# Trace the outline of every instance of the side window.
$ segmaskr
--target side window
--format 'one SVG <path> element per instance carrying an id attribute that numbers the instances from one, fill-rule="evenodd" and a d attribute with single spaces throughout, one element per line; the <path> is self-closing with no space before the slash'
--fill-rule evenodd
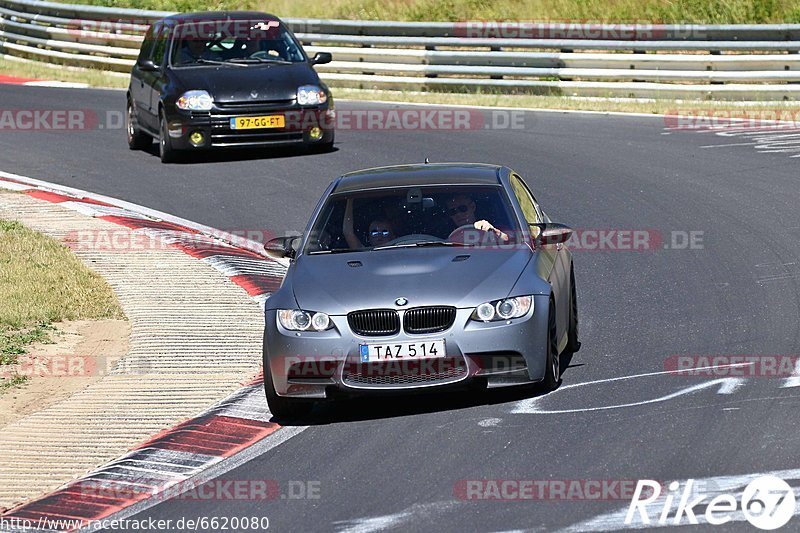
<path id="1" fill-rule="evenodd" d="M 170 32 L 168 27 L 163 27 L 157 36 L 152 58 L 154 63 L 158 66 L 163 66 L 164 58 L 169 41 L 169 36 Z"/>
<path id="2" fill-rule="evenodd" d="M 160 31 L 160 26 L 151 26 L 146 33 L 143 42 L 141 49 L 140 48 L 139 60 L 145 60 L 151 58 L 155 43 L 155 36 L 158 31 Z"/>
<path id="3" fill-rule="evenodd" d="M 534 224 L 542 222 L 540 218 L 533 199 L 527 188 L 519 177 L 514 175 L 511 180 L 512 189 L 523 212 L 524 217 L 529 224 Z"/>

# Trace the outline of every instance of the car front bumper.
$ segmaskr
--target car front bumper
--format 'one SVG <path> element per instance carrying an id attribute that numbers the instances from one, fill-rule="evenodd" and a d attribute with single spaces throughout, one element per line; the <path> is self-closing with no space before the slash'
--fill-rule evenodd
<path id="1" fill-rule="evenodd" d="M 172 148 L 179 150 L 201 151 L 215 148 L 226 148 L 235 147 L 246 148 L 279 145 L 323 145 L 333 141 L 335 116 L 332 109 L 324 107 L 306 109 L 290 108 L 241 109 L 241 110 L 216 108 L 208 112 L 175 110 L 167 115 L 168 131 Z M 231 121 L 237 117 L 257 117 L 279 115 L 284 117 L 284 127 L 238 130 L 232 128 Z M 321 135 L 315 138 L 311 135 L 314 128 L 319 128 Z"/>
<path id="2" fill-rule="evenodd" d="M 486 323 L 471 321 L 470 316 L 474 309 L 458 309 L 453 325 L 446 331 L 430 334 L 408 334 L 403 331 L 393 336 L 365 337 L 354 334 L 349 327 L 346 316 L 330 316 L 335 328 L 322 332 L 297 332 L 285 330 L 277 321 L 276 310 L 267 310 L 265 314 L 264 369 L 271 372 L 277 394 L 281 396 L 319 399 L 342 393 L 349 394 L 410 391 L 466 385 L 475 382 L 485 382 L 488 387 L 514 386 L 540 381 L 544 377 L 547 355 L 547 328 L 548 296 L 535 296 L 534 311 L 523 317 L 507 321 Z M 445 340 L 446 357 L 437 359 L 391 361 L 386 363 L 360 363 L 360 345 L 370 343 L 384 344 L 438 340 Z"/>

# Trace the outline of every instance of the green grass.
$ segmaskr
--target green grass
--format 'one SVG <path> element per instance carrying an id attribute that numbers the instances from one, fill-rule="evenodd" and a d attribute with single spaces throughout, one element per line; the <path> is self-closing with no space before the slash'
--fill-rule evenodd
<path id="1" fill-rule="evenodd" d="M 327 2 L 287 0 L 241 0 L 86 0 L 82 3 L 114 7 L 128 7 L 172 11 L 193 11 L 227 9 L 252 9 L 269 12 L 282 17 L 330 18 L 373 20 L 437 21 L 483 20 L 516 20 L 559 21 L 570 20 L 616 22 L 707 23 L 779 23 L 800 22 L 800 4 L 794 0 L 532 0 L 331 0 Z"/>
<path id="2" fill-rule="evenodd" d="M 106 282 L 82 263 L 69 249 L 53 239 L 29 229 L 18 222 L 0 219 L 0 366 L 14 364 L 18 356 L 24 354 L 33 342 L 50 342 L 49 333 L 54 330 L 51 323 L 66 320 L 116 318 L 123 318 L 122 311 L 114 294 Z M 0 392 L 24 382 L 25 377 L 14 375 L 0 382 Z"/>

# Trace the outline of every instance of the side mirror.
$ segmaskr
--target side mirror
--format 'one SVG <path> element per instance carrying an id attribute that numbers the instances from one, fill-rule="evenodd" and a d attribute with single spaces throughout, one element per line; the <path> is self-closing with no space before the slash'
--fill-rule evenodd
<path id="1" fill-rule="evenodd" d="M 287 258 L 285 257 L 291 258 L 295 257 L 296 251 L 294 247 L 295 243 L 299 240 L 299 236 L 290 236 L 286 237 L 279 237 L 271 239 L 264 244 L 264 248 L 268 256 L 274 259 Z"/>
<path id="2" fill-rule="evenodd" d="M 311 65 L 315 65 L 331 63 L 332 59 L 332 54 L 327 52 L 318 52 L 310 61 Z"/>
<path id="3" fill-rule="evenodd" d="M 535 225 L 540 228 L 540 232 L 536 239 L 537 244 L 545 245 L 560 244 L 564 243 L 570 239 L 573 233 L 573 230 L 564 224 L 554 223 L 543 223 Z"/>
<path id="4" fill-rule="evenodd" d="M 137 65 L 140 70 L 144 72 L 151 72 L 159 70 L 159 67 L 150 59 L 145 59 L 137 61 Z"/>

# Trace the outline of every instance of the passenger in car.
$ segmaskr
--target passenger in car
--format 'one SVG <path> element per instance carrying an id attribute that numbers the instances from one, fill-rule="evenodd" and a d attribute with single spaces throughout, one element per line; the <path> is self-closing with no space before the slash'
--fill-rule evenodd
<path id="1" fill-rule="evenodd" d="M 384 245 L 397 237 L 396 231 L 393 224 L 385 218 L 380 217 L 373 220 L 369 225 L 368 234 L 369 245 L 375 247 Z M 354 231 L 353 212 L 353 203 L 352 199 L 348 199 L 346 205 L 343 223 L 343 234 L 348 245 L 352 249 L 361 249 L 365 247 Z"/>

